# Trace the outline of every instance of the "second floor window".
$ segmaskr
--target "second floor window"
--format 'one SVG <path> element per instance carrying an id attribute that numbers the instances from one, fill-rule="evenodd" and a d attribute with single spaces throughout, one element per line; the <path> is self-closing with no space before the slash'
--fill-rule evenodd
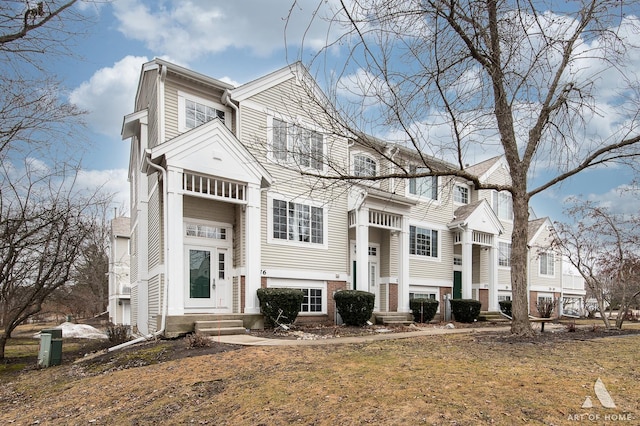
<path id="1" fill-rule="evenodd" d="M 465 186 L 458 185 L 454 185 L 454 201 L 455 203 L 464 204 L 468 204 L 469 202 L 469 188 Z"/>
<path id="2" fill-rule="evenodd" d="M 550 276 L 554 276 L 555 274 L 554 268 L 555 264 L 555 258 L 553 253 L 550 252 L 540 253 L 539 260 L 539 267 L 540 265 L 539 271 L 540 275 Z"/>
<path id="3" fill-rule="evenodd" d="M 410 226 L 410 234 L 409 238 L 410 248 L 410 254 L 438 258 L 438 231 L 414 226 Z"/>
<path id="4" fill-rule="evenodd" d="M 512 198 L 510 193 L 505 191 L 498 192 L 494 190 L 493 195 L 493 209 L 496 214 L 500 219 L 507 220 L 513 220 L 513 215 Z"/>
<path id="5" fill-rule="evenodd" d="M 299 203 L 289 202 L 281 200 L 273 200 L 273 238 L 276 239 L 295 242 L 303 242 L 317 244 L 323 244 L 324 220 L 323 209 L 321 208 Z"/>
<path id="6" fill-rule="evenodd" d="M 185 99 L 185 127 L 189 129 L 199 126 L 215 118 L 220 118 L 224 123 L 225 117 L 225 112 L 191 100 Z"/>
<path id="7" fill-rule="evenodd" d="M 511 267 L 511 243 L 499 242 L 499 246 L 498 261 L 499 266 L 507 267 Z"/>
<path id="8" fill-rule="evenodd" d="M 272 132 L 273 136 L 272 143 L 272 153 L 274 159 L 295 164 L 300 167 L 321 170 L 323 162 L 323 135 L 319 132 L 303 128 L 277 119 L 273 119 Z"/>
<path id="9" fill-rule="evenodd" d="M 373 159 L 368 156 L 360 154 L 355 154 L 353 160 L 354 162 L 353 166 L 354 166 L 353 170 L 354 176 L 361 177 L 372 177 L 376 176 L 377 172 L 377 164 Z"/>
<path id="10" fill-rule="evenodd" d="M 438 200 L 438 188 L 437 184 L 438 180 L 437 176 L 425 176 L 423 177 L 414 177 L 409 179 L 409 193 L 413 195 L 429 198 L 433 200 Z M 410 169 L 410 173 L 414 175 L 418 173 L 429 171 L 423 168 L 412 166 Z"/>

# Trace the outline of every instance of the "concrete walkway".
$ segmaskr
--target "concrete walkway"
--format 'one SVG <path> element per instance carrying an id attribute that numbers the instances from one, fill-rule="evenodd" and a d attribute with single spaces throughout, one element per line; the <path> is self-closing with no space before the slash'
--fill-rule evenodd
<path id="1" fill-rule="evenodd" d="M 432 328 L 416 331 L 396 333 L 391 332 L 360 336 L 339 337 L 313 340 L 299 339 L 301 340 L 266 338 L 254 336 L 249 334 L 239 335 L 217 336 L 211 336 L 215 342 L 240 345 L 253 346 L 305 346 L 339 344 L 365 343 L 384 340 L 399 339 L 433 335 L 458 334 L 471 334 L 489 332 L 508 332 L 511 326 L 496 326 L 494 327 L 464 328 L 454 329 L 444 327 L 438 328 Z"/>

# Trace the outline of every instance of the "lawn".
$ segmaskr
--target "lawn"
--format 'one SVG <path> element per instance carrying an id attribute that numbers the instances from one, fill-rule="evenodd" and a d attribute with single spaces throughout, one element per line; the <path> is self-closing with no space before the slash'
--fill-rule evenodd
<path id="1" fill-rule="evenodd" d="M 602 338 L 513 340 L 502 334 L 475 333 L 467 335 L 441 335 L 363 343 L 316 346 L 236 347 L 214 343 L 210 349 L 186 349 L 184 341 L 161 342 L 76 363 L 4 376 L 0 389 L 0 421 L 4 424 L 111 424 L 152 425 L 156 424 L 265 425 L 357 425 L 361 424 L 404 425 L 412 424 L 457 425 L 497 424 L 512 425 L 640 424 L 639 364 L 640 335 Z M 594 384 L 599 377 L 615 402 L 617 408 L 603 408 L 594 391 Z M 190 357 L 171 360 L 173 352 L 187 353 Z M 588 397 L 593 408 L 581 408 Z"/>

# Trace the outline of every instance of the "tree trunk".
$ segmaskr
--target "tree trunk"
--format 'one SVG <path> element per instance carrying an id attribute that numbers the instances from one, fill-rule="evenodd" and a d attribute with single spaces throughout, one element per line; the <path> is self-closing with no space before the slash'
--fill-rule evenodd
<path id="1" fill-rule="evenodd" d="M 0 334 L 0 360 L 4 360 L 5 354 L 5 348 L 8 338 L 7 334 L 4 332 Z"/>
<path id="2" fill-rule="evenodd" d="M 528 277 L 528 226 L 529 214 L 528 197 L 526 193 L 526 183 L 522 184 L 514 183 L 514 191 L 512 195 L 513 207 L 513 223 L 511 269 L 512 301 L 512 318 L 511 333 L 515 335 L 524 336 L 533 336 L 533 330 L 529 318 Z"/>

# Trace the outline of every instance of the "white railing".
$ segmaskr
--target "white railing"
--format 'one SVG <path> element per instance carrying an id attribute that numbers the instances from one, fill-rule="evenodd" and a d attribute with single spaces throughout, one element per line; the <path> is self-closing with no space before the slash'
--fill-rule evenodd
<path id="1" fill-rule="evenodd" d="M 474 244 L 477 244 L 487 246 L 492 246 L 493 244 L 493 235 L 491 234 L 486 233 L 477 231 L 473 231 L 472 239 Z"/>
<path id="2" fill-rule="evenodd" d="M 241 183 L 233 182 L 217 178 L 209 177 L 186 172 L 183 175 L 183 190 L 186 192 L 195 193 L 213 198 L 224 199 L 230 201 L 237 201 L 242 202 L 246 201 L 246 185 Z"/>
<path id="3" fill-rule="evenodd" d="M 399 215 L 383 212 L 371 210 L 369 212 L 369 224 L 376 227 L 389 229 L 396 230 L 402 230 L 402 217 Z"/>

